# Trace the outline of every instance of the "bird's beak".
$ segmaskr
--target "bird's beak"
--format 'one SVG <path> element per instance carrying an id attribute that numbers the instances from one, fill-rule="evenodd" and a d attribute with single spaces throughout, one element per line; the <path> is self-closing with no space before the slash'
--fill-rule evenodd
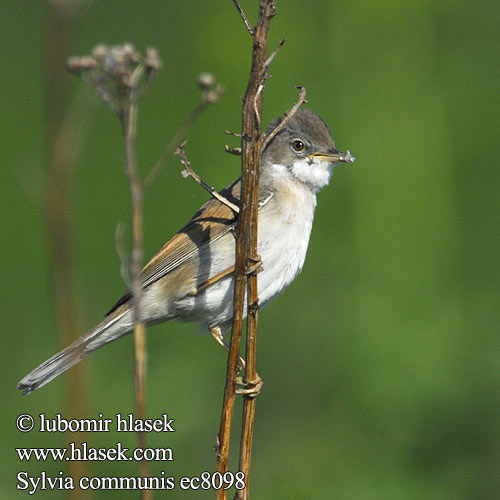
<path id="1" fill-rule="evenodd" d="M 348 149 L 345 153 L 335 150 L 334 152 L 322 153 L 314 153 L 308 156 L 311 158 L 316 159 L 323 161 L 335 163 L 340 162 L 347 163 L 351 163 L 355 161 L 355 156 L 354 158 Z"/>

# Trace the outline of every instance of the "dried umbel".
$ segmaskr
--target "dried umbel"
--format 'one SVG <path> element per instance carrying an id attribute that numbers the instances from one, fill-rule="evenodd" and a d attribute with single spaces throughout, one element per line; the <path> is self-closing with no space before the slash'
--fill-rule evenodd
<path id="1" fill-rule="evenodd" d="M 120 113 L 131 98 L 137 101 L 147 90 L 162 66 L 158 51 L 153 48 L 147 48 L 145 57 L 131 44 L 127 44 L 112 46 L 100 44 L 95 47 L 90 55 L 70 57 L 67 61 L 67 69 L 92 84 L 114 111 Z"/>
<path id="2" fill-rule="evenodd" d="M 208 104 L 212 104 L 217 102 L 224 91 L 224 87 L 220 84 L 216 82 L 216 77 L 211 73 L 202 73 L 198 76 L 197 83 L 198 87 L 202 90 L 202 102 Z"/>

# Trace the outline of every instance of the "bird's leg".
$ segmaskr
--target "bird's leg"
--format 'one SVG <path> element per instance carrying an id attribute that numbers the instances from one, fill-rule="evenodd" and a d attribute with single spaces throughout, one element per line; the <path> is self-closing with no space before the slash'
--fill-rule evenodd
<path id="1" fill-rule="evenodd" d="M 255 398 L 260 392 L 263 386 L 263 382 L 260 376 L 256 373 L 254 379 L 250 380 L 246 378 L 238 377 L 236 382 L 244 388 L 237 389 L 237 393 L 244 395 L 250 398 Z M 248 266 L 245 271 L 245 275 L 255 275 L 264 270 L 262 262 L 260 255 L 257 255 L 257 258 L 248 258 Z M 267 202 L 268 200 L 264 201 Z"/>
<path id="2" fill-rule="evenodd" d="M 259 394 L 263 385 L 263 382 L 260 376 L 256 373 L 256 378 L 250 381 L 238 376 L 236 380 L 237 384 L 244 387 L 235 391 L 239 394 L 242 394 L 254 398 Z M 229 352 L 229 346 L 222 334 L 220 327 L 217 326 L 208 328 L 213 338 L 223 347 Z M 238 367 L 238 371 L 242 371 L 246 365 L 245 360 L 239 355 Z"/>
<path id="3" fill-rule="evenodd" d="M 212 336 L 221 346 L 225 348 L 228 353 L 230 349 L 229 344 L 225 340 L 222 334 L 220 327 L 216 326 L 214 327 L 209 327 L 209 331 Z M 242 371 L 246 365 L 245 360 L 239 355 L 238 368 L 238 372 Z"/>

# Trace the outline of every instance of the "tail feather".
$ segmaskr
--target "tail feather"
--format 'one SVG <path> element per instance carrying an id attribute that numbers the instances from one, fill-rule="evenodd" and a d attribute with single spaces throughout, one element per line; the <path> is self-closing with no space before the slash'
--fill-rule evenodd
<path id="1" fill-rule="evenodd" d="M 64 349 L 41 364 L 25 376 L 18 384 L 18 389 L 22 390 L 24 394 L 29 394 L 35 390 L 43 386 L 71 367 L 75 365 L 93 351 L 131 331 L 131 325 L 124 317 L 128 311 L 124 309 L 117 314 L 113 314 L 96 327 Z"/>

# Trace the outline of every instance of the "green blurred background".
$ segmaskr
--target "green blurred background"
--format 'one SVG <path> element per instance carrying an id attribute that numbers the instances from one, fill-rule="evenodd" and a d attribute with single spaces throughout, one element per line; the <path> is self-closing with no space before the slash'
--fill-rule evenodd
<path id="1" fill-rule="evenodd" d="M 252 499 L 493 499 L 499 497 L 500 429 L 499 423 L 500 217 L 499 166 L 500 8 L 498 1 L 280 1 L 271 28 L 271 48 L 284 36 L 288 40 L 272 65 L 263 103 L 265 124 L 296 102 L 295 84 L 307 87 L 309 106 L 324 117 L 340 150 L 351 149 L 357 163 L 336 169 L 330 186 L 321 193 L 305 268 L 292 287 L 261 314 L 258 370 L 266 384 L 258 400 L 253 458 Z M 1 58 L 2 150 L 2 327 L 1 498 L 26 498 L 29 493 L 15 490 L 17 471 L 56 476 L 65 467 L 55 461 L 20 463 L 14 448 L 65 446 L 64 435 L 16 431 L 14 418 L 23 413 L 67 416 L 63 377 L 25 398 L 14 389 L 19 378 L 60 348 L 54 311 L 44 201 L 48 127 L 54 118 L 46 115 L 46 59 L 53 37 L 49 35 L 47 2 L 2 1 Z M 141 105 L 137 148 L 142 172 L 147 172 L 200 97 L 195 80 L 202 71 L 212 71 L 227 89 L 219 105 L 210 108 L 189 134 L 188 154 L 197 172 L 210 184 L 221 188 L 238 175 L 239 159 L 223 153 L 224 143 L 236 144 L 223 130 L 238 130 L 250 61 L 250 40 L 231 1 L 91 1 L 85 3 L 72 24 L 72 44 L 59 48 L 67 54 L 88 54 L 96 43 L 133 42 L 141 52 L 149 45 L 159 48 L 165 68 Z M 174 463 L 151 463 L 151 474 L 195 475 L 215 467 L 213 450 L 220 414 L 227 355 L 207 336 L 195 335 L 196 326 L 170 323 L 148 330 L 147 410 L 151 418 L 166 412 L 176 420 L 175 434 L 149 434 L 149 446 L 173 447 Z M 130 222 L 129 184 L 124 173 L 123 146 L 117 118 L 100 102 L 91 111 L 89 132 L 85 135 L 72 189 L 78 286 L 86 329 L 96 324 L 124 289 L 113 235 L 118 222 Z M 181 179 L 178 161 L 172 159 L 145 199 L 145 253 L 148 258 L 180 227 L 208 196 L 193 181 Z M 130 336 L 92 355 L 85 363 L 89 399 L 86 417 L 133 412 L 132 340 Z M 138 475 L 136 463 L 94 462 L 89 473 L 98 476 Z M 86 436 L 92 446 L 136 446 L 136 436 L 110 433 Z M 156 492 L 155 498 L 214 498 L 213 492 Z M 138 498 L 137 491 L 95 492 L 93 498 Z M 75 93 L 80 83 L 60 66 L 55 75 Z M 256 19 L 257 1 L 241 1 L 252 22 Z M 67 498 L 67 492 L 38 491 L 35 498 Z M 238 437 L 234 432 L 230 468 L 235 471 Z M 61 97 L 60 113 L 70 107 Z M 234 424 L 239 424 L 239 403 Z"/>

